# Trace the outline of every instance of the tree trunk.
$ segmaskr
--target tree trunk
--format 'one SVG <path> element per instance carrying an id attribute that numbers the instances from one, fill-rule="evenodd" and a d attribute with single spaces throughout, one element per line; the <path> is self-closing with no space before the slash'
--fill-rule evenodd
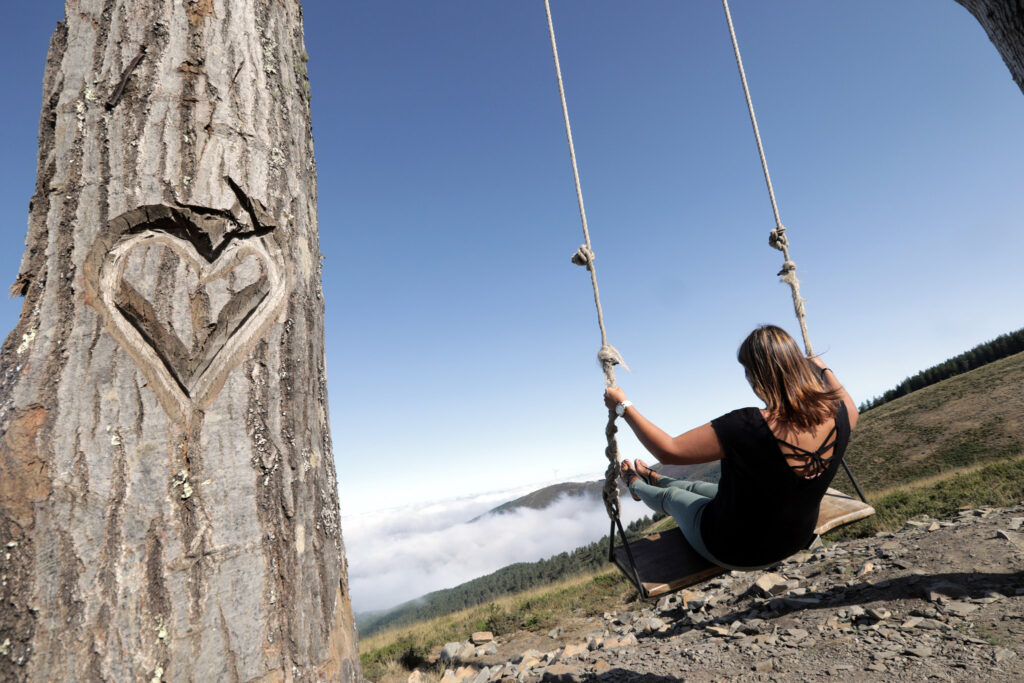
<path id="1" fill-rule="evenodd" d="M 30 206 L 27 247 L 13 291 L 25 297 L 22 314 L 0 355 L 0 679 L 48 681 L 222 681 L 359 680 L 328 421 L 314 165 L 301 12 L 298 0 L 67 0 L 66 19 L 51 39 L 44 82 L 37 184 Z"/>
<path id="2" fill-rule="evenodd" d="M 955 0 L 974 16 L 984 29 L 1004 60 L 1014 80 L 1024 94 L 1024 0 Z"/>

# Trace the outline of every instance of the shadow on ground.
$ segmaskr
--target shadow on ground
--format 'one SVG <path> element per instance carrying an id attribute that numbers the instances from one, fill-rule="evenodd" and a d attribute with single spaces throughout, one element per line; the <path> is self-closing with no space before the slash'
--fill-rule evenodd
<path id="1" fill-rule="evenodd" d="M 756 611 L 760 618 L 775 619 L 810 609 L 831 608 L 865 604 L 874 602 L 913 599 L 929 600 L 929 593 L 935 592 L 954 600 L 988 597 L 993 591 L 1008 597 L 1014 596 L 1017 590 L 1024 588 L 1024 571 L 1012 573 L 981 573 L 959 572 L 913 575 L 884 580 L 877 583 L 865 582 L 836 587 L 833 591 L 812 593 L 794 597 L 783 596 L 770 599 L 766 605 L 759 604 L 714 618 L 717 623 L 727 623 L 752 617 Z M 684 620 L 689 612 L 684 608 L 680 607 L 663 613 L 663 618 L 670 621 Z M 669 638 L 673 634 L 651 634 L 655 638 Z M 736 600 L 748 599 L 745 595 Z M 768 614 L 763 613 L 767 605 Z"/>
<path id="2" fill-rule="evenodd" d="M 542 683 L 614 683 L 618 682 L 639 683 L 679 683 L 680 678 L 676 677 L 651 674 L 643 674 L 621 668 L 614 668 L 599 674 L 593 673 L 582 674 L 546 675 L 541 679 Z"/>

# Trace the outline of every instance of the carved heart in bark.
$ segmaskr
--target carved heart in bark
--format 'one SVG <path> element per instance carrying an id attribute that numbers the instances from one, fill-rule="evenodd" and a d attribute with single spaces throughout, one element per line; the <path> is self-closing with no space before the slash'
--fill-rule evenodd
<path id="1" fill-rule="evenodd" d="M 173 417 L 184 420 L 195 410 L 204 408 L 219 391 L 229 372 L 243 360 L 246 354 L 276 318 L 285 303 L 287 291 L 283 268 L 278 251 L 268 248 L 268 238 L 254 235 L 233 239 L 219 251 L 206 250 L 210 256 L 202 256 L 191 241 L 160 230 L 145 230 L 132 234 L 124 234 L 107 253 L 98 271 L 98 304 L 113 335 L 136 362 Z M 187 348 L 175 333 L 169 320 L 161 320 L 153 304 L 124 278 L 129 256 L 134 250 L 149 246 L 162 246 L 170 249 L 194 270 L 201 288 L 224 278 L 246 258 L 255 257 L 261 264 L 264 272 L 255 282 L 230 296 L 205 336 L 191 349 Z"/>

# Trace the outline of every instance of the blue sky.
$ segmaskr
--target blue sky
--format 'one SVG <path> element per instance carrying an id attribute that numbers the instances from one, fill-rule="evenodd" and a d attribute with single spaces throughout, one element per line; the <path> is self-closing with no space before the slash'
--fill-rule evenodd
<path id="1" fill-rule="evenodd" d="M 600 340 L 586 272 L 568 262 L 582 239 L 541 2 L 317 1 L 305 4 L 319 190 L 332 428 L 345 517 L 419 501 L 463 497 L 568 478 L 595 477 L 604 469 L 602 383 L 595 356 Z M 859 401 L 880 393 L 906 376 L 1024 323 L 1024 191 L 1024 98 L 976 21 L 953 1 L 811 3 L 734 1 L 732 8 L 779 202 L 803 285 L 812 340 Z M 634 370 L 619 380 L 639 408 L 671 433 L 686 430 L 733 408 L 756 403 L 735 360 L 735 349 L 751 327 L 771 321 L 796 331 L 788 289 L 774 278 L 782 258 L 766 244 L 773 222 L 720 4 L 713 2 L 553 1 L 553 10 L 609 335 Z M 16 277 L 34 181 L 38 114 L 47 40 L 63 10 L 60 1 L 36 0 L 6 14 L 0 42 L 5 68 L 0 197 L 4 243 L 0 271 L 5 284 Z M 2 301 L 0 324 L 10 330 L 21 300 Z M 633 437 L 621 436 L 627 457 L 642 455 Z"/>

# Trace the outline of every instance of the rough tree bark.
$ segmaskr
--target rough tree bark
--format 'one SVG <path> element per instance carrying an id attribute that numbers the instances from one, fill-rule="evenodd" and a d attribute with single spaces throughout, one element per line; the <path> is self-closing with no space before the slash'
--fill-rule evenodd
<path id="1" fill-rule="evenodd" d="M 66 18 L 52 37 L 44 81 L 37 183 L 30 207 L 27 247 L 13 291 L 26 298 L 19 321 L 0 352 L 0 679 L 48 681 L 215 681 L 356 680 L 359 676 L 328 424 L 314 165 L 301 11 L 298 0 L 66 0 Z"/>
<path id="2" fill-rule="evenodd" d="M 984 29 L 1004 60 L 1014 80 L 1024 94 L 1024 0 L 955 0 L 974 16 Z"/>

